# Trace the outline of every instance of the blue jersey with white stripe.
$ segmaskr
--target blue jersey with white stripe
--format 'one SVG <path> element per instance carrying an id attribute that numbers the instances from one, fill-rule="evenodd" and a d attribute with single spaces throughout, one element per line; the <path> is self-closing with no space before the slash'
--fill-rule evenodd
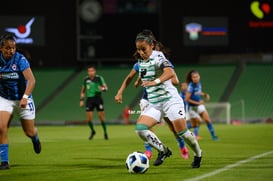
<path id="1" fill-rule="evenodd" d="M 10 60 L 5 60 L 3 57 L 1 51 L 0 54 L 0 96 L 5 98 L 9 100 L 20 100 L 22 97 L 25 91 L 27 82 L 25 78 L 24 79 L 23 71 L 30 67 L 30 65 L 28 61 L 24 55 L 18 52 L 16 52 Z"/>
<path id="2" fill-rule="evenodd" d="M 200 81 L 199 83 L 195 83 L 191 82 L 188 84 L 188 88 L 187 91 L 191 93 L 190 99 L 195 101 L 200 102 L 201 98 L 202 87 Z M 192 105 L 191 103 L 190 105 Z"/>

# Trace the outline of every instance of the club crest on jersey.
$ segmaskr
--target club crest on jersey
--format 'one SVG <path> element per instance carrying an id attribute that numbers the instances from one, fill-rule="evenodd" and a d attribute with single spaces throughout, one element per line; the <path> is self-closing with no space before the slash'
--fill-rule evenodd
<path id="1" fill-rule="evenodd" d="M 16 68 L 16 64 L 13 64 L 12 66 L 12 70 L 14 70 L 15 72 Z"/>

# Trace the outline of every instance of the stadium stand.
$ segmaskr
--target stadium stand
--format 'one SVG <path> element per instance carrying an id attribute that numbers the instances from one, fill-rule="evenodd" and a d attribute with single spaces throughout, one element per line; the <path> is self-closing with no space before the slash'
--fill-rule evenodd
<path id="1" fill-rule="evenodd" d="M 256 121 L 259 119 L 263 118 L 265 119 L 273 117 L 273 64 L 246 64 L 244 69 L 229 100 L 232 106 L 231 109 L 231 116 L 233 119 L 237 119 L 245 121 Z"/>
<path id="2" fill-rule="evenodd" d="M 45 122 L 49 122 L 53 124 L 61 124 L 67 122 L 83 122 L 85 119 L 85 112 L 84 108 L 79 108 L 79 96 L 82 83 L 83 79 L 86 75 L 86 70 L 82 70 L 79 74 L 75 75 L 75 77 L 63 88 L 61 92 L 56 96 L 42 109 L 37 113 L 37 121 Z M 114 97 L 125 76 L 127 75 L 130 70 L 130 67 L 120 67 L 118 68 L 112 67 L 97 68 L 97 74 L 103 76 L 107 84 L 109 89 L 107 92 L 103 93 L 103 97 L 105 106 L 106 119 L 110 121 L 114 122 L 120 114 L 125 106 L 130 104 L 131 100 L 137 95 L 139 94 L 140 89 L 135 89 L 132 84 L 128 88 L 124 94 L 123 98 L 124 100 L 123 104 L 119 105 L 115 103 Z M 70 75 L 66 77 L 56 77 L 50 81 L 56 81 L 62 84 Z M 97 120 L 97 115 L 94 113 L 94 120 Z M 74 71 L 70 71 L 70 74 L 75 74 Z M 41 82 L 40 84 L 48 85 Z M 44 81 L 42 78 L 40 81 Z M 55 86 L 56 89 L 59 86 Z M 40 94 L 39 92 L 36 94 Z"/>
<path id="3" fill-rule="evenodd" d="M 191 65 L 183 66 L 177 65 L 175 69 L 180 81 L 184 81 L 187 72 L 192 69 L 196 69 L 200 72 L 202 85 L 204 91 L 209 93 L 211 97 L 211 102 L 218 102 L 224 98 L 231 103 L 231 115 L 232 119 L 242 119 L 240 118 L 251 119 L 273 117 L 272 95 L 273 85 L 273 69 L 272 65 L 255 65 L 251 64 L 245 66 L 239 74 L 237 72 L 238 77 L 237 82 L 233 88 L 230 88 L 230 84 L 236 71 L 236 65 Z M 84 76 L 86 76 L 86 70 L 79 71 L 74 68 L 68 68 L 64 69 L 33 69 L 37 82 L 36 88 L 33 93 L 36 102 L 37 114 L 37 124 L 48 124 L 85 123 L 85 113 L 84 108 L 79 108 L 79 95 L 81 86 Z M 130 119 L 134 122 L 137 118 L 139 113 L 138 101 L 142 93 L 141 88 L 135 89 L 132 83 L 123 94 L 123 104 L 116 104 L 114 100 L 115 95 L 124 78 L 128 74 L 133 65 L 126 66 L 98 67 L 97 74 L 102 75 L 109 87 L 109 91 L 103 93 L 103 97 L 105 104 L 105 112 L 108 123 L 123 123 L 121 119 L 122 112 L 126 105 L 130 105 L 133 112 Z M 245 114 L 243 117 L 240 104 L 242 100 L 245 102 Z M 98 122 L 97 114 L 94 114 L 94 121 Z M 229 95 L 225 97 L 224 94 L 228 92 Z"/>

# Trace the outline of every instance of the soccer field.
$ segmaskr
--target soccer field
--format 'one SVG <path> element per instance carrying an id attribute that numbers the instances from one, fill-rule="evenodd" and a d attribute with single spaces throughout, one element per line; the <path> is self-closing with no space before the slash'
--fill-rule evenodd
<path id="1" fill-rule="evenodd" d="M 134 151 L 144 151 L 143 143 L 134 132 L 134 125 L 108 125 L 109 140 L 104 140 L 101 125 L 95 125 L 97 133 L 92 141 L 88 141 L 89 129 L 87 126 L 38 126 L 39 133 L 42 144 L 42 152 L 38 155 L 34 153 L 31 142 L 24 134 L 21 127 L 12 127 L 9 129 L 10 169 L 0 171 L 0 181 L 37 181 L 86 180 L 105 181 L 174 181 L 193 180 L 222 181 L 236 180 L 245 181 L 266 181 L 273 180 L 273 124 L 257 124 L 233 125 L 215 124 L 216 133 L 220 137 L 220 141 L 215 142 L 210 138 L 209 133 L 204 123 L 200 128 L 200 134 L 203 139 L 199 141 L 201 147 L 203 151 L 203 159 L 200 169 L 192 169 L 190 166 L 194 154 L 191 152 L 189 160 L 182 159 L 175 139 L 173 135 L 168 129 L 168 125 L 160 125 L 155 127 L 154 130 L 162 141 L 172 149 L 173 155 L 165 160 L 163 164 L 157 167 L 152 165 L 153 161 L 157 156 L 157 152 L 153 150 L 153 157 L 148 171 L 144 174 L 129 174 L 126 169 L 125 165 L 125 161 L 128 154 Z"/>

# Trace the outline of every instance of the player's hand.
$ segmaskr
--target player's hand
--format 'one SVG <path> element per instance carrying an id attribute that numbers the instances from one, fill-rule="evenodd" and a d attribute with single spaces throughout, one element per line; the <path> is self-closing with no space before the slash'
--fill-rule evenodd
<path id="1" fill-rule="evenodd" d="M 83 107 L 84 105 L 84 101 L 81 100 L 80 103 L 80 107 Z"/>
<path id="2" fill-rule="evenodd" d="M 209 101 L 210 100 L 210 96 L 211 95 L 207 94 L 206 94 L 205 98 L 206 96 L 206 101 Z"/>
<path id="3" fill-rule="evenodd" d="M 143 81 L 142 83 L 142 87 L 146 87 L 153 86 L 157 84 L 155 81 Z"/>
<path id="4" fill-rule="evenodd" d="M 20 101 L 19 106 L 22 108 L 26 108 L 28 99 L 22 98 Z"/>
<path id="5" fill-rule="evenodd" d="M 122 102 L 122 95 L 118 94 L 115 96 L 115 99 L 116 103 L 121 104 Z"/>
<path id="6" fill-rule="evenodd" d="M 139 81 L 135 81 L 134 84 L 135 89 L 136 88 L 140 85 Z"/>

